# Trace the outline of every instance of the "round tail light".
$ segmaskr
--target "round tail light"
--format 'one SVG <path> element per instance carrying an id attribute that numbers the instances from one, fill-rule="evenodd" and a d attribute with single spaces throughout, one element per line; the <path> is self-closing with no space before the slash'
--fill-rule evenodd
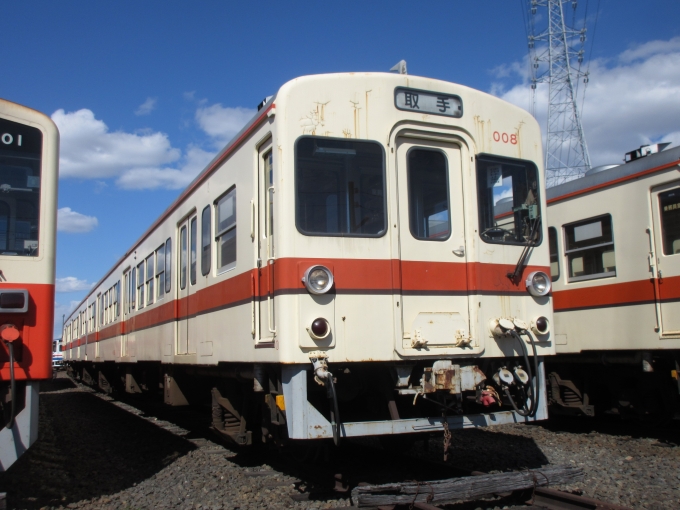
<path id="1" fill-rule="evenodd" d="M 322 340 L 326 338 L 330 333 L 330 326 L 327 320 L 323 318 L 316 318 L 311 324 L 307 329 L 307 330 L 311 337 L 315 340 Z"/>

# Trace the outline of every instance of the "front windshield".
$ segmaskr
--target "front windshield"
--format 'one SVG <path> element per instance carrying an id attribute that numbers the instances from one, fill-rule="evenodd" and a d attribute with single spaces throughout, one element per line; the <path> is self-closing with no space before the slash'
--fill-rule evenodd
<path id="1" fill-rule="evenodd" d="M 41 171 L 42 133 L 38 129 L 0 118 L 0 255 L 25 256 L 38 256 L 38 251 Z"/>
<path id="2" fill-rule="evenodd" d="M 538 191 L 538 175 L 537 168 L 532 162 L 492 156 L 480 155 L 477 159 L 477 182 L 479 203 L 480 235 L 484 242 L 508 244 L 526 244 L 531 241 L 537 244 L 540 242 L 540 205 Z"/>

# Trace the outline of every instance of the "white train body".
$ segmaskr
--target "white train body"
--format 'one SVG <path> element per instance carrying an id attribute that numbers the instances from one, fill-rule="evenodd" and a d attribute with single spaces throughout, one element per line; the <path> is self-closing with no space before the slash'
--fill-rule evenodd
<path id="1" fill-rule="evenodd" d="M 601 410 L 630 411 L 646 414 L 677 409 L 678 378 L 677 373 L 680 356 L 680 148 L 673 148 L 594 173 L 548 190 L 548 217 L 551 237 L 553 293 L 555 318 L 554 328 L 557 357 L 551 360 L 549 370 L 572 382 L 582 394 L 579 399 L 567 388 L 576 409 L 584 407 L 588 415 L 593 412 L 587 407 L 594 402 Z"/>
<path id="2" fill-rule="evenodd" d="M 542 175 L 540 133 L 536 121 L 526 112 L 489 95 L 459 85 L 413 76 L 356 73 L 302 77 L 285 84 L 97 285 L 65 323 L 65 360 L 75 367 L 122 365 L 161 364 L 168 401 L 173 371 L 246 366 L 240 376 L 257 380 L 262 369 L 279 371 L 279 410 L 285 410 L 289 438 L 331 437 L 330 423 L 305 399 L 312 368 L 310 357 L 325 359 L 329 367 L 346 367 L 344 374 L 360 372 L 359 365 L 392 367 L 394 394 L 411 402 L 419 386 L 414 373 L 396 366 L 432 366 L 437 360 L 452 360 L 453 366 L 480 366 L 484 360 L 503 361 L 522 352 L 513 338 L 492 336 L 488 321 L 506 317 L 530 324 L 539 316 L 551 321 L 551 298 L 530 296 L 524 282 L 508 279 L 526 244 L 520 234 L 492 228 L 481 238 L 478 186 L 481 182 L 488 210 L 502 191 L 544 212 L 544 188 L 526 176 Z M 344 436 L 438 430 L 443 425 L 424 418 L 408 419 L 343 421 Z M 331 292 L 314 295 L 303 281 L 308 268 L 322 264 L 332 273 Z M 476 426 L 525 418 L 497 406 L 477 420 L 450 417 L 451 426 Z M 550 268 L 546 241 L 534 247 L 523 275 Z M 555 353 L 551 333 L 536 336 L 539 357 Z M 534 186 L 527 199 L 518 197 L 520 187 Z M 535 236 L 548 239 L 545 223 Z M 321 319 L 321 334 L 314 333 L 314 320 Z M 535 417 L 545 417 L 544 398 Z M 335 373 L 340 391 L 343 377 Z M 527 215 L 516 211 L 518 222 Z"/>

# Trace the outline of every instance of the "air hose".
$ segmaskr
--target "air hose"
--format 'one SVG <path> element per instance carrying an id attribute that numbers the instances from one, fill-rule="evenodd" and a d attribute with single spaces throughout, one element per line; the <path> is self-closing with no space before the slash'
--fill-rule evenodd
<path id="1" fill-rule="evenodd" d="M 519 333 L 528 335 L 532 347 L 534 366 L 533 374 L 528 357 L 528 353 L 524 342 L 520 335 L 514 330 L 508 331 L 513 337 L 517 339 L 520 344 L 522 352 L 526 365 L 530 383 L 532 385 L 529 397 L 529 407 L 523 406 L 523 410 L 518 408 L 507 387 L 504 390 L 504 391 L 515 411 L 522 416 L 534 417 L 538 409 L 539 396 L 538 379 L 538 358 L 535 343 L 530 333 L 524 329 Z M 523 383 L 519 386 L 523 388 Z"/>
<path id="2" fill-rule="evenodd" d="M 329 399 L 332 399 L 332 403 L 330 415 L 331 421 L 331 425 L 333 432 L 333 440 L 335 445 L 338 446 L 340 442 L 340 428 L 341 424 L 338 406 L 338 401 L 333 379 L 333 374 L 327 371 L 327 376 L 325 379 L 325 383 L 329 385 L 327 390 Z"/>
<path id="3" fill-rule="evenodd" d="M 15 408 L 16 404 L 16 383 L 14 371 L 14 346 L 12 341 L 4 341 L 8 347 L 9 351 L 10 385 L 11 383 L 11 410 L 10 419 L 6 427 L 6 428 L 11 429 L 13 428 L 15 422 L 16 410 Z"/>

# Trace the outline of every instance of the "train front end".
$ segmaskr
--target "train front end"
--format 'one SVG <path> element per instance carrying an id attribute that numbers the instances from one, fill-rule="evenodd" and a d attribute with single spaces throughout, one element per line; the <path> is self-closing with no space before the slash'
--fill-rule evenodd
<path id="1" fill-rule="evenodd" d="M 270 399 L 272 428 L 284 423 L 289 439 L 301 439 L 420 433 L 546 419 L 543 356 L 554 354 L 547 236 L 540 132 L 536 121 L 526 112 L 489 95 L 459 85 L 419 77 L 384 74 L 343 74 L 300 78 L 283 86 L 269 108 L 276 125 L 261 201 L 269 208 L 264 215 L 272 223 L 262 240 L 260 280 L 267 280 L 257 315 L 257 342 L 260 347 L 275 346 L 282 362 L 279 385 L 270 381 Z M 256 378 L 264 369 L 256 364 Z"/>
<path id="2" fill-rule="evenodd" d="M 38 433 L 38 381 L 52 376 L 52 338 L 53 334 L 56 225 L 56 207 L 58 147 L 58 130 L 49 118 L 35 111 L 0 99 L 0 455 L 0 471 L 5 471 L 36 441 Z"/>

